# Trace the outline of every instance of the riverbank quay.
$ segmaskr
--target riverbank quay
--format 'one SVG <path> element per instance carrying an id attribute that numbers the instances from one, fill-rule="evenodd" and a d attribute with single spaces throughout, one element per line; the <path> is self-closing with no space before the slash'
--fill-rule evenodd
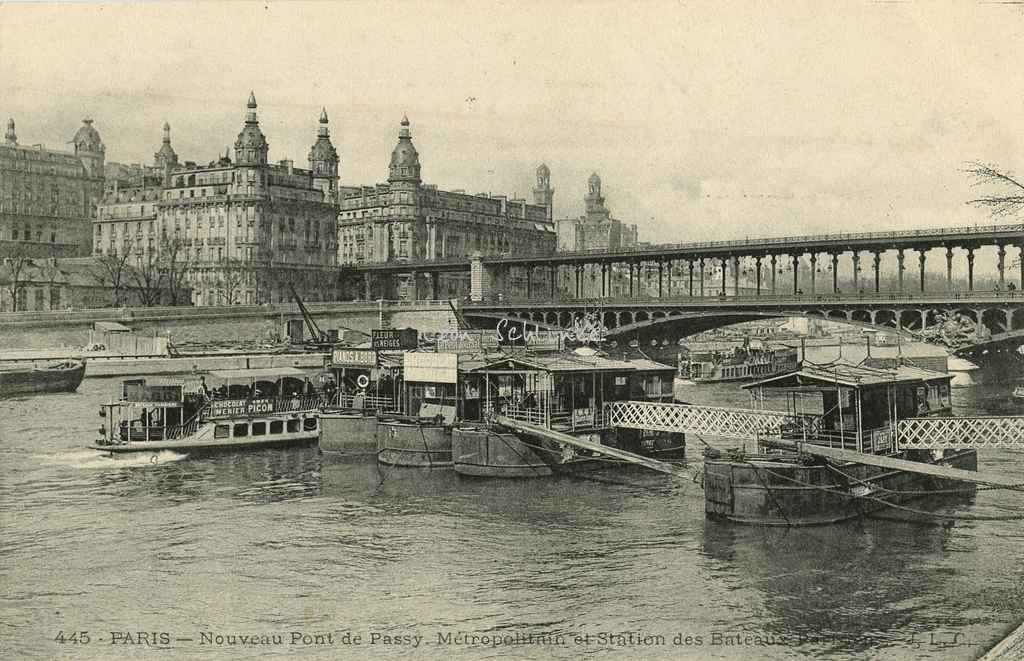
<path id="1" fill-rule="evenodd" d="M 188 372 L 235 369 L 259 369 L 285 367 L 313 368 L 322 367 L 325 353 L 313 352 L 205 354 L 180 357 L 139 357 L 93 356 L 79 352 L 75 356 L 87 356 L 85 378 L 103 377 L 163 375 Z M 52 358 L 40 357 L 12 362 L 49 362 L 56 358 L 71 357 L 72 353 L 64 353 Z"/>

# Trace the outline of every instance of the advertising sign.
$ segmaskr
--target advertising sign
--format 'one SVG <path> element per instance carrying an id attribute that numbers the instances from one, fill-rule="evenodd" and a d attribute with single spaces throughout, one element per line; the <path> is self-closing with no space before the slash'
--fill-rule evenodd
<path id="1" fill-rule="evenodd" d="M 450 383 L 453 384 L 457 383 L 457 367 L 458 355 L 453 353 L 405 353 L 404 357 L 404 377 L 406 382 Z"/>
<path id="2" fill-rule="evenodd" d="M 339 348 L 333 350 L 332 357 L 332 367 L 347 367 L 370 368 L 376 367 L 377 355 L 375 351 L 368 349 L 343 349 Z"/>
<path id="3" fill-rule="evenodd" d="M 581 408 L 573 410 L 573 426 L 588 426 L 594 424 L 594 410 L 591 408 Z"/>
<path id="4" fill-rule="evenodd" d="M 275 402 L 272 400 L 241 400 L 214 400 L 210 405 L 210 417 L 237 417 L 260 414 L 266 414 L 275 412 Z"/>
<path id="5" fill-rule="evenodd" d="M 371 337 L 371 343 L 374 351 L 391 350 L 401 350 L 416 349 L 418 346 L 418 331 L 415 329 L 373 329 Z"/>

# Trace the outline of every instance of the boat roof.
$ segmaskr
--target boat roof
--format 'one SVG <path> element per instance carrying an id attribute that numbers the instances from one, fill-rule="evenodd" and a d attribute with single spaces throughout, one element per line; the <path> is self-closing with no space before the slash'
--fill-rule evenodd
<path id="1" fill-rule="evenodd" d="M 649 360 L 617 360 L 597 355 L 563 354 L 546 355 L 510 356 L 484 363 L 475 370 L 512 369 L 558 373 L 589 372 L 626 372 L 657 370 L 671 370 L 675 369 Z"/>
<path id="2" fill-rule="evenodd" d="M 274 380 L 286 377 L 297 378 L 303 378 L 309 376 L 317 371 L 316 369 L 304 369 L 284 366 L 286 367 L 224 370 L 208 371 L 207 376 L 223 381 L 256 379 L 257 380 L 266 380 L 270 377 Z"/>
<path id="3" fill-rule="evenodd" d="M 94 329 L 98 331 L 115 332 L 131 332 L 131 328 L 117 322 L 105 321 L 96 321 L 94 324 Z"/>
<path id="4" fill-rule="evenodd" d="M 826 386 L 842 386 L 857 388 L 886 384 L 910 383 L 952 378 L 945 373 L 904 365 L 891 369 L 837 362 L 823 365 L 805 364 L 795 371 L 772 377 L 742 386 L 746 389 L 761 388 L 776 388 L 797 389 L 803 386 L 809 386 L 812 391 L 815 385 Z"/>

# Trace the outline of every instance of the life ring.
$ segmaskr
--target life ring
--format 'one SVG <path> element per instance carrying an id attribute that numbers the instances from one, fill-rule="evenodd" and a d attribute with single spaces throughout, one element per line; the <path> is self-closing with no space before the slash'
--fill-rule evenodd
<path id="1" fill-rule="evenodd" d="M 368 376 L 362 373 L 357 379 L 356 384 L 361 388 L 365 388 L 369 386 L 370 380 Z"/>

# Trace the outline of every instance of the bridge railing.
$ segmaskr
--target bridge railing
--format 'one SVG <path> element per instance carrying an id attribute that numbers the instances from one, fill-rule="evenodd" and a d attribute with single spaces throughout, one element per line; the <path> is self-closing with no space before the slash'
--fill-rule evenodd
<path id="1" fill-rule="evenodd" d="M 534 297 L 512 296 L 491 297 L 481 302 L 464 303 L 464 307 L 548 303 L 555 305 L 570 302 L 579 305 L 590 305 L 597 307 L 604 305 L 648 303 L 653 305 L 668 303 L 706 304 L 714 307 L 722 303 L 763 305 L 774 303 L 785 304 L 830 303 L 847 304 L 866 303 L 952 301 L 958 300 L 987 302 L 998 301 L 1024 301 L 1024 292 L 1015 290 L 995 291 L 912 292 L 908 291 L 895 292 L 772 294 L 734 296 L 718 294 L 710 294 L 689 296 L 676 294 L 664 296 L 639 295 L 632 297 L 586 297 L 582 298 L 539 296 Z"/>
<path id="2" fill-rule="evenodd" d="M 976 416 L 972 417 L 928 418 L 913 418 L 901 420 L 897 423 L 897 446 L 900 450 L 909 449 L 961 449 L 965 448 L 982 449 L 993 449 L 997 448 L 1014 449 L 1024 448 L 1024 416 L 1001 417 L 997 416 Z"/>
<path id="3" fill-rule="evenodd" d="M 1003 225 L 969 226 L 876 232 L 843 233 L 819 235 L 804 235 L 780 237 L 753 237 L 731 240 L 661 244 L 655 246 L 613 249 L 594 249 L 582 251 L 558 252 L 557 257 L 575 257 L 608 254 L 624 254 L 639 255 L 663 252 L 667 250 L 688 250 L 714 248 L 740 247 L 756 249 L 766 246 L 805 243 L 828 243 L 846 241 L 863 241 L 900 239 L 922 237 L 940 237 L 944 238 L 990 234 L 1024 233 L 1024 224 L 1005 224 Z"/>
<path id="4" fill-rule="evenodd" d="M 621 427 L 657 431 L 698 433 L 723 438 L 743 440 L 758 439 L 768 435 L 780 435 L 785 428 L 787 434 L 806 432 L 807 435 L 814 435 L 819 425 L 819 416 L 790 414 L 786 412 L 748 409 L 630 401 L 607 403 L 606 412 L 608 424 Z"/>

